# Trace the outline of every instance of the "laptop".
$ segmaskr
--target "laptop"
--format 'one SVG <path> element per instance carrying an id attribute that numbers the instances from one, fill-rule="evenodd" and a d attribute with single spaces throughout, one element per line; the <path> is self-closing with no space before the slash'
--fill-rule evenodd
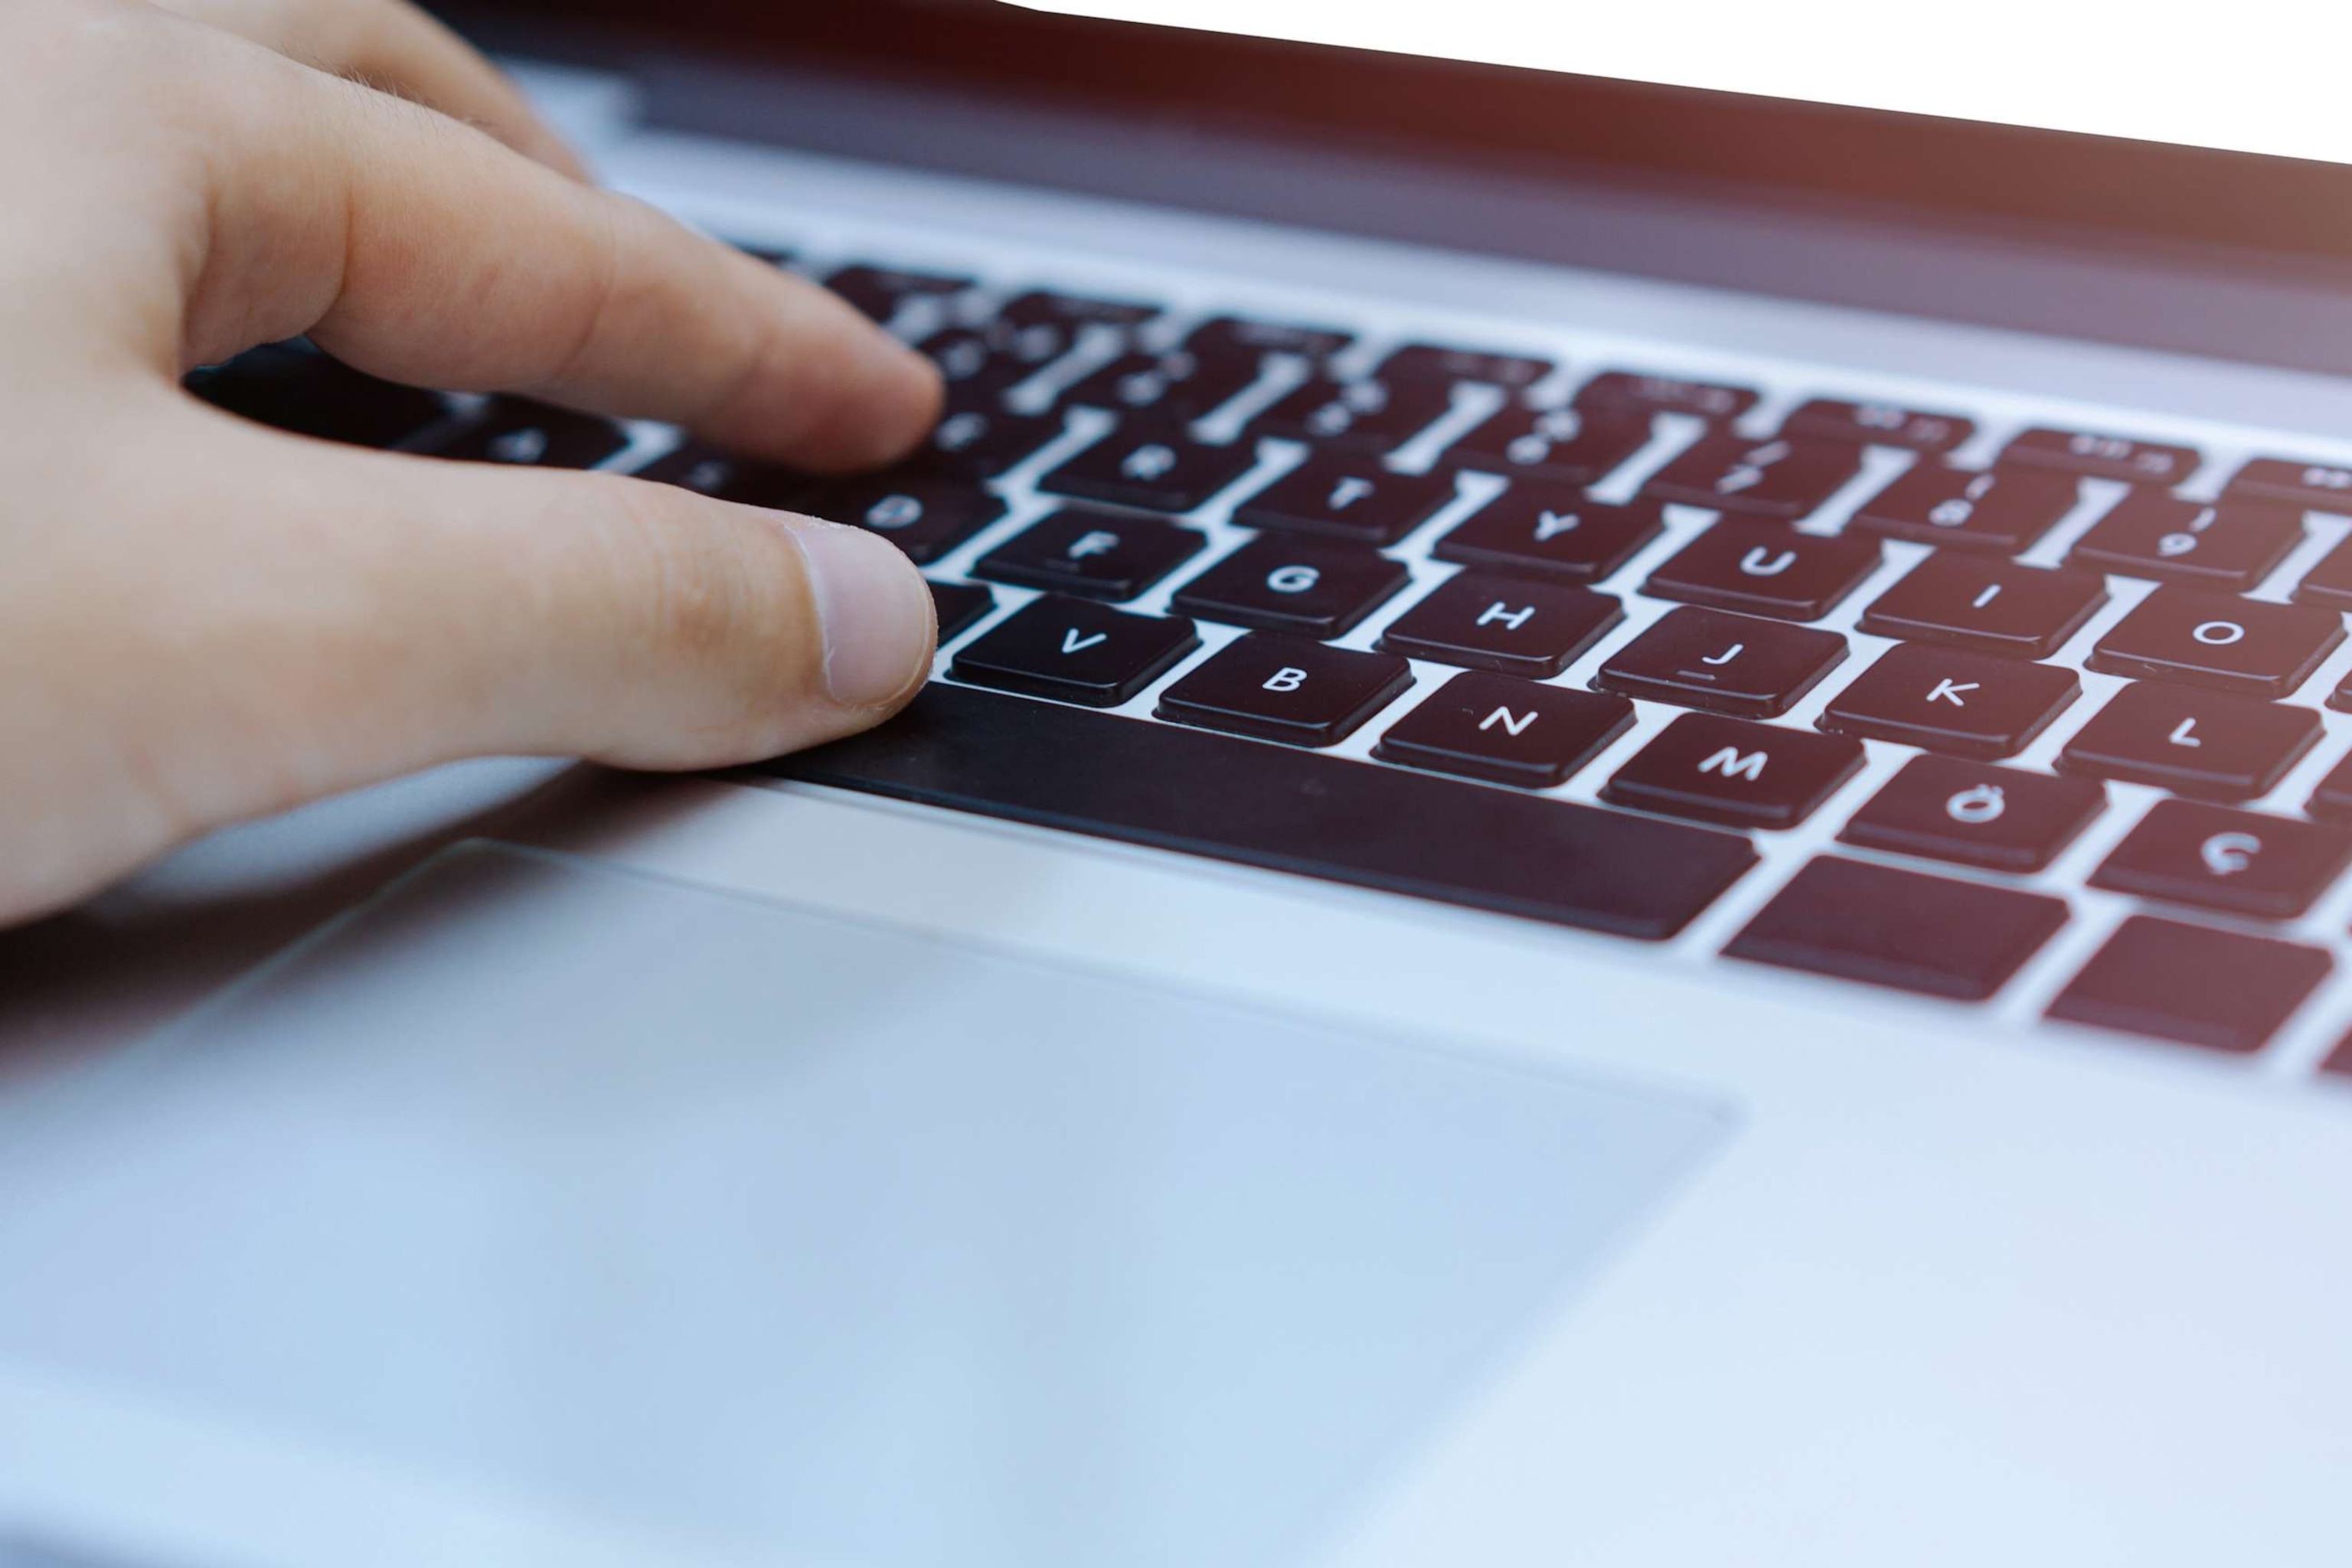
<path id="1" fill-rule="evenodd" d="M 2338 147 L 2161 122 L 2167 93 L 1976 108 L 1963 70 L 1907 88 L 1883 53 L 1841 105 L 1682 70 L 1671 13 L 1612 32 L 1608 78 L 1471 30 L 1265 7 L 1277 40 L 961 1 L 574 3 L 457 11 L 618 187 L 835 290 L 940 363 L 950 411 L 922 452 L 891 473 L 820 481 L 583 412 L 376 383 L 294 342 L 199 372 L 191 391 L 259 420 L 439 459 L 593 467 L 873 528 L 923 566 L 940 608 L 936 679 L 875 733 L 720 776 L 659 780 L 530 762 L 477 762 L 221 835 L 0 948 L 0 1560 L 10 1568 L 344 1568 L 393 1563 L 778 1568 L 2340 1563 L 2352 1453 L 2352 178 Z"/>

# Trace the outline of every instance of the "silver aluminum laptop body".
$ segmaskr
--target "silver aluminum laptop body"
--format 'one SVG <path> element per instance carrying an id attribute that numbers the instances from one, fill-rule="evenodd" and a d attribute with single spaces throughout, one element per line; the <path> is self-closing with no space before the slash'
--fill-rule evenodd
<path id="1" fill-rule="evenodd" d="M 160 1568 L 440 1563 L 929 1568 L 934 1564 L 2321 1564 L 2345 1559 L 2352 1103 L 2326 1065 L 2352 1025 L 2352 886 L 2330 880 L 2304 911 L 2273 919 L 2095 885 L 2167 794 L 2126 781 L 2043 868 L 2011 873 L 1857 846 L 1843 835 L 1921 750 L 1881 740 L 1800 824 L 1749 833 L 1758 863 L 1664 941 L 1643 942 L 1217 855 L 771 774 L 648 781 L 537 763 L 478 763 L 218 836 L 64 919 L 0 944 L 0 1564 Z M 1565 388 L 1615 367 L 1757 390 L 1733 433 L 1762 442 L 1808 398 L 1965 414 L 1975 429 L 1951 460 L 1984 468 L 2029 427 L 2116 433 L 2197 450 L 2180 493 L 2212 502 L 2256 458 L 2352 467 L 2352 289 L 2326 256 L 1975 213 L 1815 191 L 1798 205 L 1649 171 L 1487 156 L 1466 170 L 1379 136 L 1318 143 L 1205 112 L 1189 121 L 919 72 L 898 80 L 831 33 L 779 64 L 490 19 L 482 25 L 615 184 L 819 278 L 860 262 L 973 279 L 970 302 L 894 323 L 917 336 L 1028 288 L 1347 331 L 1357 373 L 1417 341 L 1542 357 Z M 1974 1003 L 1723 956 L 1822 856 L 2063 902 L 2064 921 Z M 2254 1049 L 2222 1050 L 2045 1017 L 2132 920 L 2319 952 L 2330 962 Z M 2042 662 L 2076 673 L 2083 696 L 2002 765 L 2050 778 L 2125 683 L 2096 650 L 2162 588 L 2114 571 L 2103 606 Z M 1547 681 L 1581 690 L 1677 606 L 1645 586 L 1718 517 L 1681 504 L 1602 582 L 1626 618 Z M 928 568 L 958 584 L 1057 505 L 1052 475 L 1115 423 L 1087 409 L 990 485 L 1004 513 Z M 1809 733 L 1894 641 L 1862 620 L 1931 551 L 1892 538 L 1868 579 L 1809 624 L 1853 651 L 1772 724 Z M 2325 731 L 2250 807 L 2297 822 L 2352 744 L 2340 645 L 2284 694 Z M 1538 799 L 1588 809 L 1686 710 L 1644 698 L 1633 725 Z M 1518 479 L 1469 468 L 1445 510 L 1389 548 L 1419 593 L 1450 574 L 1440 542 Z M 1875 445 L 1797 532 L 1843 539 L 1920 457 Z M 1247 544 L 1240 502 L 1300 458 L 1275 437 L 1248 476 L 1182 518 L 1216 557 Z M 2248 602 L 2286 605 L 2352 528 L 2317 504 Z M 2020 562 L 2064 568 L 2130 490 L 2096 475 Z M 1670 412 L 1596 496 L 1628 504 L 1708 430 Z M 1427 474 L 1509 394 L 1474 386 L 1393 460 Z M 1195 433 L 1231 443 L 1308 373 L 1281 363 Z M 1158 699 L 1236 643 L 1227 627 L 1098 722 L 1158 727 Z M 1034 596 L 1003 584 L 939 668 L 1022 613 Z M 1108 358 L 1083 349 L 1024 392 L 1043 407 Z M 677 435 L 633 426 L 615 469 L 657 462 Z M 1103 75 L 1142 100 L 1162 90 L 1108 44 Z M 1327 750 L 1372 770 L 1383 717 Z M 1372 654 L 1404 599 L 1335 640 Z M 1402 714 L 1454 672 L 1421 659 Z M 1126 606 L 1171 615 L 1181 576 Z M 1456 781 L 1474 816 L 1496 786 Z"/>

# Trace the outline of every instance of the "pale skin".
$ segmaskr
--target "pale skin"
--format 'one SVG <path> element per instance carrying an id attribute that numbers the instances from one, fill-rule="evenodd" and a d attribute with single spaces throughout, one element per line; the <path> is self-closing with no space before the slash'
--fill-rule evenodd
<path id="1" fill-rule="evenodd" d="M 299 333 L 375 374 L 444 389 L 521 392 L 587 410 L 675 422 L 741 453 L 829 472 L 881 465 L 910 449 L 936 419 L 941 390 L 929 366 L 826 294 L 588 184 L 578 160 L 487 62 L 404 0 L 5 0 L 0 11 L 0 925 L 63 908 L 205 831 L 447 761 L 488 754 L 575 756 L 659 771 L 733 764 L 856 731 L 890 715 L 921 686 L 935 637 L 929 592 L 895 549 L 873 535 L 614 476 L 504 469 L 339 447 L 255 426 L 194 401 L 178 385 L 186 370 Z"/>

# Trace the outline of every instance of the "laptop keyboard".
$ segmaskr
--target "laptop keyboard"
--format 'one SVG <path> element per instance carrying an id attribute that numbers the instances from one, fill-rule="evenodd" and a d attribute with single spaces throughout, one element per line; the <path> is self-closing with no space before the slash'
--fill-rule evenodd
<path id="1" fill-rule="evenodd" d="M 992 288 L 961 270 L 904 270 L 879 258 L 801 265 L 940 363 L 950 408 L 927 447 L 889 475 L 822 481 L 517 399 L 435 400 L 357 375 L 297 343 L 199 374 L 197 391 L 221 405 L 309 433 L 474 460 L 624 468 L 722 498 L 808 511 L 892 538 L 932 576 L 943 638 L 938 679 L 896 723 L 764 770 L 795 778 L 1654 942 L 1696 931 L 1728 958 L 1974 1005 L 1993 1001 L 2084 916 L 2085 888 L 2145 903 L 2045 983 L 2048 1017 L 2241 1054 L 2268 1046 L 2321 987 L 2335 962 L 2307 921 L 2352 862 L 2352 757 L 2302 799 L 2270 799 L 2325 741 L 2319 705 L 2352 710 L 2352 689 L 2311 691 L 2352 610 L 2352 543 L 2314 560 L 2312 512 L 2352 517 L 2352 469 L 2264 456 L 2218 473 L 2181 443 L 2035 425 L 1987 449 L 1983 410 L 1895 407 L 1823 387 L 1728 384 L 1490 342 L 1369 342 L 1333 323 L 1163 310 L 1148 300 Z M 1732 925 L 1706 916 L 1759 877 L 1780 882 Z M 1821 852 L 1775 861 L 1770 841 L 1802 827 Z"/>

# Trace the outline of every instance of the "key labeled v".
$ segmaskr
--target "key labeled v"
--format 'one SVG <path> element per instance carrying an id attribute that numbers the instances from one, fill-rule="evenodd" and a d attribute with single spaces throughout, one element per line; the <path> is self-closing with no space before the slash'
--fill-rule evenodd
<path id="1" fill-rule="evenodd" d="M 1097 632 L 1083 636 L 1075 628 L 1068 628 L 1065 631 L 1061 651 L 1066 655 L 1074 655 L 1108 641 L 1108 634 Z"/>

